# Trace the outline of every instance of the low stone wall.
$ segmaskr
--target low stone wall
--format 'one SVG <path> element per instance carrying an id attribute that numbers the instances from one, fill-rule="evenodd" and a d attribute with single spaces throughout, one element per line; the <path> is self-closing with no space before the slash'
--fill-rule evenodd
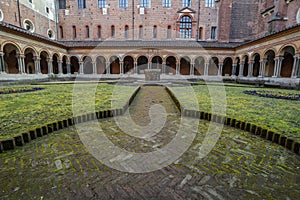
<path id="1" fill-rule="evenodd" d="M 0 141 L 0 153 L 1 153 L 8 150 L 12 150 L 16 148 L 18 146 L 22 146 L 38 138 L 38 137 L 42 137 L 52 133 L 56 131 L 64 129 L 79 123 L 82 123 L 99 119 L 107 118 L 117 116 L 123 115 L 128 108 L 139 91 L 141 87 L 138 87 L 133 93 L 131 97 L 128 99 L 123 107 L 109 110 L 106 110 L 98 111 L 94 113 L 89 113 L 54 122 L 49 123 L 40 127 L 27 131 L 29 132 L 24 132 L 12 138 L 3 140 Z"/>
<path id="2" fill-rule="evenodd" d="M 179 109 L 183 116 L 188 117 L 196 118 L 223 124 L 235 128 L 245 131 L 249 132 L 260 137 L 273 142 L 274 143 L 278 144 L 290 150 L 299 155 L 300 155 L 300 141 L 295 140 L 294 138 L 290 138 L 286 136 L 282 133 L 278 133 L 256 125 L 252 123 L 247 122 L 225 116 L 221 116 L 214 114 L 206 112 L 204 112 L 196 110 L 189 110 L 185 108 L 184 107 L 177 98 L 175 94 L 167 87 L 166 88 L 167 90 L 173 100 Z"/>

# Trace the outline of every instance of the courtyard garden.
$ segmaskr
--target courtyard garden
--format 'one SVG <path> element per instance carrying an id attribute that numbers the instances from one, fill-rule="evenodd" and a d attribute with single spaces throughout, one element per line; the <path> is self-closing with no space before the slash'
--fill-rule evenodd
<path id="1" fill-rule="evenodd" d="M 164 88 L 156 86 L 144 86 L 136 96 L 129 108 L 129 112 L 116 118 L 127 118 L 129 114 L 136 123 L 142 125 L 149 123 L 148 109 L 155 104 L 159 104 L 163 106 L 168 114 L 165 125 L 161 131 L 148 140 L 134 137 L 123 131 L 114 118 L 98 119 L 101 130 L 92 129 L 94 121 L 81 123 L 83 133 L 78 134 L 78 127 L 71 126 L 35 140 L 12 151 L 6 151 L 0 154 L 1 167 L 0 172 L 0 199 L 221 199 L 297 199 L 300 194 L 299 182 L 300 168 L 300 156 L 278 145 L 262 139 L 248 132 L 230 127 L 224 126 L 216 144 L 206 157 L 202 158 L 199 151 L 207 134 L 209 127 L 219 125 L 205 121 L 199 121 L 198 130 L 191 129 L 191 123 L 182 123 L 178 109 Z M 72 107 L 73 85 L 69 84 L 59 84 L 55 85 L 38 85 L 43 90 L 21 93 L 12 93 L 0 95 L 1 109 L 1 118 L 7 125 L 5 130 L 1 130 L 2 137 L 9 137 L 13 134 L 54 120 L 63 119 L 72 116 Z M 130 152 L 147 153 L 156 151 L 168 145 L 181 126 L 191 130 L 185 134 L 197 133 L 189 148 L 169 166 L 148 173 L 131 173 L 119 171 L 109 167 L 102 161 L 95 158 L 84 144 L 82 135 L 87 140 L 94 142 L 93 132 L 103 132 L 113 144 Z M 278 130 L 288 129 L 291 135 L 297 136 L 297 121 L 284 126 L 278 121 L 284 119 L 288 122 L 292 121 L 291 117 L 276 120 L 279 111 L 275 107 L 282 108 L 284 113 L 293 112 L 297 116 L 297 101 L 292 101 L 254 96 L 242 92 L 246 90 L 261 90 L 261 88 L 245 87 L 238 85 L 225 86 L 227 102 L 227 114 L 257 123 L 262 112 L 265 119 L 261 124 Z M 114 95 L 114 84 L 99 84 L 96 90 L 96 110 L 111 109 L 111 100 L 118 99 L 121 106 L 130 97 L 137 87 L 133 86 L 122 86 L 120 94 Z M 193 86 L 199 105 L 199 109 L 207 112 L 211 112 L 210 101 L 216 101 L 210 99 L 207 85 Z M 193 107 L 190 97 L 186 97 L 185 87 L 170 87 L 185 107 Z M 118 161 L 123 166 L 131 160 L 130 156 L 119 155 L 110 160 Z M 83 97 L 88 94 L 88 90 L 93 90 L 92 85 L 84 84 L 78 88 Z M 89 110 L 90 102 L 82 97 L 81 111 Z M 33 86 L 21 86 L 22 90 Z M 110 149 L 110 146 L 103 146 L 104 149 Z M 129 131 L 134 129 L 129 124 Z M 217 84 L 208 87 L 219 87 Z M 288 91 L 294 94 L 298 91 Z M 174 153 L 179 149 L 173 148 Z M 275 90 L 285 92 L 287 90 Z"/>
<path id="2" fill-rule="evenodd" d="M 300 92 L 296 90 L 291 90 L 263 88 L 240 85 L 229 84 L 224 87 L 224 89 L 219 89 L 223 85 L 211 83 L 193 86 L 199 106 L 199 110 L 211 113 L 212 111 L 212 103 L 218 104 L 224 96 L 224 92 L 226 96 L 226 101 L 222 100 L 222 103 L 226 103 L 225 111 L 227 116 L 233 118 L 258 125 L 259 126 L 275 131 L 300 140 L 300 101 L 298 99 Z M 191 108 L 196 107 L 189 96 L 185 95 L 185 87 L 172 87 L 172 90 L 186 108 Z M 249 90 L 256 94 L 262 94 L 260 95 L 249 95 Z M 210 92 L 214 93 L 214 98 L 212 98 Z M 276 96 L 281 96 L 281 98 L 276 98 Z M 221 109 L 225 109 L 221 105 Z M 289 98 L 295 99 L 293 101 Z"/>

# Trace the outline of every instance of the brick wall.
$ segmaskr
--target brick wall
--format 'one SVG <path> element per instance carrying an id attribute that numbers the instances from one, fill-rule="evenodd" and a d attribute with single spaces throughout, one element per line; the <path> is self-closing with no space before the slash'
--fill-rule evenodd
<path id="1" fill-rule="evenodd" d="M 21 23 L 22 28 L 25 28 L 24 27 L 23 23 L 25 19 L 28 19 L 34 24 L 35 30 L 34 32 L 39 34 L 48 37 L 47 32 L 50 28 L 53 32 L 55 36 L 56 32 L 56 28 L 55 21 L 50 19 L 46 16 L 36 11 L 32 8 L 26 6 L 20 3 Z M 16 26 L 20 26 L 19 19 L 17 3 L 17 1 L 13 0 L 8 0 L 0 2 L 0 7 L 3 13 L 3 21 L 12 24 Z"/>

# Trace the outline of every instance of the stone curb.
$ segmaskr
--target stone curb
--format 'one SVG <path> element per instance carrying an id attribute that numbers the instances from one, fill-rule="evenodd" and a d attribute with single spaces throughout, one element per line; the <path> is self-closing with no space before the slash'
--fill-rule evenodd
<path id="1" fill-rule="evenodd" d="M 223 124 L 229 126 L 249 132 L 262 138 L 268 140 L 272 142 L 280 145 L 290 150 L 299 155 L 300 155 L 300 141 L 296 141 L 292 138 L 290 138 L 281 133 L 278 133 L 256 125 L 252 123 L 247 122 L 225 116 L 221 116 L 201 111 L 185 109 L 176 96 L 170 89 L 171 88 L 166 87 L 167 90 L 170 96 L 173 100 L 180 111 L 183 115 L 183 116 L 188 117 L 196 118 Z"/>
<path id="2" fill-rule="evenodd" d="M 41 127 L 36 128 L 15 136 L 12 138 L 7 139 L 3 140 L 0 140 L 0 153 L 1 153 L 8 150 L 12 150 L 16 148 L 16 146 L 23 146 L 27 143 L 31 142 L 31 141 L 49 134 L 62 129 L 67 128 L 76 124 L 95 120 L 96 119 L 110 118 L 110 117 L 123 115 L 130 105 L 140 90 L 139 86 L 133 93 L 123 107 L 110 110 L 106 110 L 98 111 L 94 113 L 89 113 L 78 116 L 74 116 L 70 118 L 50 123 Z"/>

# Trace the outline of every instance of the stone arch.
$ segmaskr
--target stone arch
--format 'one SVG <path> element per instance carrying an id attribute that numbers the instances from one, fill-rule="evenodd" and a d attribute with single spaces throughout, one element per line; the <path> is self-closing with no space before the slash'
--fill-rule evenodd
<path id="1" fill-rule="evenodd" d="M 238 57 L 236 57 L 234 62 L 236 66 L 235 70 L 236 71 L 232 73 L 235 73 L 232 75 L 238 76 L 241 68 L 240 58 Z"/>
<path id="2" fill-rule="evenodd" d="M 53 71 L 51 71 L 55 74 L 58 74 L 59 72 L 58 65 L 59 59 L 59 55 L 55 53 L 52 55 L 52 61 Z"/>
<path id="3" fill-rule="evenodd" d="M 166 59 L 166 72 L 167 74 L 171 74 L 175 75 L 176 73 L 176 69 L 177 61 L 178 61 L 175 56 L 168 56 Z"/>
<path id="4" fill-rule="evenodd" d="M 93 74 L 93 70 L 92 59 L 90 56 L 84 56 L 83 59 L 83 73 L 86 74 Z"/>
<path id="5" fill-rule="evenodd" d="M 150 68 L 155 69 L 160 69 L 160 70 L 162 74 L 162 67 L 163 59 L 159 56 L 154 56 L 153 58 L 152 56 L 151 63 L 152 67 Z"/>
<path id="6" fill-rule="evenodd" d="M 148 68 L 148 58 L 145 56 L 139 56 L 137 60 L 137 70 L 138 74 L 144 73 L 144 70 Z"/>
<path id="7" fill-rule="evenodd" d="M 218 57 L 211 57 L 209 61 L 208 71 L 208 75 L 211 76 L 216 76 L 218 75 L 219 61 Z"/>
<path id="8" fill-rule="evenodd" d="M 287 46 L 283 48 L 280 53 L 283 57 L 282 64 L 281 62 L 281 67 L 280 76 L 283 77 L 291 77 L 293 68 L 294 61 L 295 49 L 293 46 Z"/>
<path id="9" fill-rule="evenodd" d="M 22 53 L 21 48 L 22 47 L 18 46 L 20 45 L 12 41 L 8 41 L 4 42 L 1 46 L 1 51 L 4 52 L 4 47 L 7 45 L 11 45 L 15 47 L 17 53 L 20 54 Z"/>
<path id="10" fill-rule="evenodd" d="M 289 53 L 294 55 L 296 51 L 297 48 L 296 47 L 294 44 L 289 44 L 282 46 L 278 52 L 279 54 L 279 56 L 284 56 L 284 53 L 288 52 Z"/>
<path id="11" fill-rule="evenodd" d="M 13 43 L 10 43 L 8 42 L 3 45 L 4 59 L 4 68 L 6 73 L 11 74 L 15 74 L 20 73 L 20 70 L 18 61 L 17 57 L 20 53 L 20 48 Z"/>
<path id="12" fill-rule="evenodd" d="M 243 76 L 247 76 L 248 75 L 249 61 L 249 56 L 248 55 L 244 55 L 242 59 L 243 65 L 244 65 L 243 70 L 243 74 L 242 72 Z"/>
<path id="13" fill-rule="evenodd" d="M 195 65 L 194 66 L 194 75 L 204 75 L 205 65 L 205 58 L 201 56 L 197 57 L 194 61 Z"/>
<path id="14" fill-rule="evenodd" d="M 181 58 L 180 61 L 180 74 L 183 75 L 190 75 L 190 71 L 191 59 L 187 56 L 185 56 Z"/>
<path id="15" fill-rule="evenodd" d="M 96 58 L 96 62 L 97 74 L 105 74 L 106 72 L 106 58 L 103 56 L 97 56 Z"/>
<path id="16" fill-rule="evenodd" d="M 123 58 L 124 68 L 124 73 L 133 73 L 134 71 L 134 58 L 132 56 L 128 55 Z"/>
<path id="17" fill-rule="evenodd" d="M 222 76 L 231 76 L 232 74 L 232 69 L 233 61 L 231 57 L 226 57 L 223 62 Z"/>
<path id="18" fill-rule="evenodd" d="M 255 77 L 258 77 L 260 72 L 259 73 L 260 67 L 260 63 L 261 57 L 259 53 L 255 53 L 252 58 L 253 58 L 253 74 L 251 74 Z"/>
<path id="19" fill-rule="evenodd" d="M 63 74 L 67 74 L 68 72 L 67 66 L 68 58 L 66 55 L 63 55 L 62 58 L 62 72 Z"/>
<path id="20" fill-rule="evenodd" d="M 37 52 L 33 47 L 27 46 L 29 47 L 24 48 L 25 64 L 25 72 L 28 74 L 34 74 L 35 72 L 35 63 L 34 59 L 35 60 L 37 56 Z"/>
<path id="21" fill-rule="evenodd" d="M 275 62 L 274 58 L 275 60 L 275 55 L 276 55 L 274 50 L 272 49 L 268 49 L 270 50 L 267 50 L 264 54 L 265 66 L 264 76 L 268 77 L 272 77 L 274 74 Z"/>
<path id="22" fill-rule="evenodd" d="M 39 55 L 40 55 L 40 64 L 41 72 L 42 74 L 46 74 L 50 73 L 48 71 L 48 61 L 50 57 L 48 56 L 50 55 L 49 52 L 45 51 L 41 51 Z"/>
<path id="23" fill-rule="evenodd" d="M 120 58 L 117 56 L 111 56 L 109 60 L 110 62 L 110 73 L 113 74 L 120 74 Z"/>
<path id="24" fill-rule="evenodd" d="M 72 56 L 71 55 L 70 60 L 71 74 L 74 74 L 79 72 L 79 66 L 80 68 L 79 63 L 79 58 L 76 56 Z"/>

